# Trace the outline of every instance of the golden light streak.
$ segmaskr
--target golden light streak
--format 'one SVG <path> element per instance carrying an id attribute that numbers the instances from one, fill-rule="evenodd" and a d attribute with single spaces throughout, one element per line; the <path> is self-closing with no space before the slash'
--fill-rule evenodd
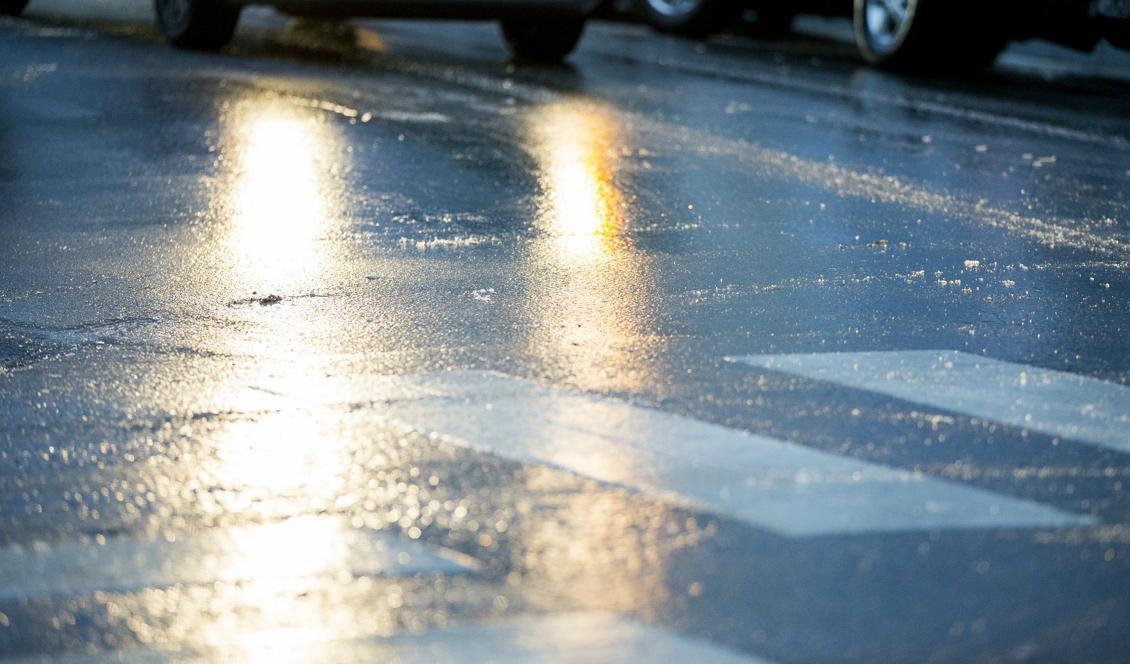
<path id="1" fill-rule="evenodd" d="M 619 155 L 617 129 L 614 118 L 604 109 L 566 104 L 541 108 L 533 121 L 535 150 L 540 162 L 542 186 L 546 194 L 545 215 L 558 246 L 576 259 L 592 260 L 609 257 L 621 242 L 624 224 L 625 202 L 614 181 L 614 164 Z"/>
<path id="2" fill-rule="evenodd" d="M 327 161 L 326 146 L 331 142 L 318 118 L 284 106 L 268 105 L 248 112 L 237 124 L 238 147 L 235 155 L 236 181 L 231 197 L 232 216 L 227 240 L 236 278 L 253 283 L 264 289 L 277 288 L 306 279 L 320 270 L 321 254 L 316 243 L 326 224 L 329 201 L 337 196 L 323 174 L 323 164 Z"/>

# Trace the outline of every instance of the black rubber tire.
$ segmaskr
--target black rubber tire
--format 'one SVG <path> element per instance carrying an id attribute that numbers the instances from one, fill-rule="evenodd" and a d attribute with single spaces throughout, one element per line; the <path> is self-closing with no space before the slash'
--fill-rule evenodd
<path id="1" fill-rule="evenodd" d="M 503 36 L 513 56 L 520 60 L 545 63 L 559 62 L 574 50 L 582 35 L 585 22 L 585 17 L 527 17 L 503 19 L 500 23 Z"/>
<path id="2" fill-rule="evenodd" d="M 26 6 L 29 0 L 0 0 L 0 15 L 18 16 Z"/>
<path id="3" fill-rule="evenodd" d="M 1099 17 L 1098 20 L 1100 31 L 1104 38 L 1112 45 L 1120 49 L 1126 50 L 1130 50 L 1130 21 L 1104 17 Z"/>
<path id="4" fill-rule="evenodd" d="M 698 0 L 685 11 L 676 13 L 661 9 L 662 3 L 654 3 L 650 0 L 638 0 L 640 13 L 648 24 L 658 31 L 696 38 L 704 37 L 718 32 L 738 15 L 740 8 L 739 3 L 732 0 Z"/>
<path id="5" fill-rule="evenodd" d="M 990 11 L 991 3 L 979 3 L 975 0 L 909 0 L 905 28 L 888 44 L 879 43 L 869 32 L 866 22 L 866 11 L 868 0 L 854 0 L 853 17 L 856 45 L 866 61 L 889 70 L 929 73 L 959 74 L 977 71 L 989 67 L 1008 43 L 1004 20 Z M 975 24 L 969 20 L 970 12 L 975 12 L 979 20 Z"/>
<path id="6" fill-rule="evenodd" d="M 158 25 L 168 42 L 174 46 L 186 49 L 212 51 L 218 50 L 230 41 L 234 33 L 240 13 L 240 7 L 227 4 L 224 0 L 154 0 Z"/>

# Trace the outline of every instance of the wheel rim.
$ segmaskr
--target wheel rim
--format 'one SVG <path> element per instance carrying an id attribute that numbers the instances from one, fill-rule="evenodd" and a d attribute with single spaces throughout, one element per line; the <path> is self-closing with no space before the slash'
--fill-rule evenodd
<path id="1" fill-rule="evenodd" d="M 701 6 L 703 0 L 647 0 L 649 6 L 657 13 L 666 17 L 679 18 L 691 15 Z"/>
<path id="2" fill-rule="evenodd" d="M 864 9 L 864 22 L 869 42 L 874 50 L 880 53 L 889 52 L 900 43 L 912 22 L 917 0 L 865 0 Z"/>

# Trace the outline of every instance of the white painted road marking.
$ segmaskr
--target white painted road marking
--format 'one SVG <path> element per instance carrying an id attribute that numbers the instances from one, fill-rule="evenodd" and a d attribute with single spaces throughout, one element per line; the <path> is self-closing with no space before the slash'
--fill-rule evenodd
<path id="1" fill-rule="evenodd" d="M 607 399 L 544 387 L 532 382 L 490 372 L 467 371 L 402 377 L 405 392 L 416 396 L 386 401 L 387 418 L 415 431 L 440 434 L 456 444 L 524 462 L 556 466 L 595 479 L 729 515 L 780 534 L 799 537 L 832 534 L 979 528 L 1013 528 L 1078 526 L 1093 523 L 1088 517 L 911 472 L 817 451 L 806 447 Z"/>
<path id="2" fill-rule="evenodd" d="M 10 663 L 51 662 L 58 664 L 99 664 L 122 661 L 163 663 L 168 662 L 301 662 L 305 664 L 352 662 L 380 662 L 384 664 L 458 664 L 479 663 L 502 664 L 771 664 L 766 660 L 725 649 L 704 640 L 686 637 L 653 626 L 616 616 L 597 613 L 565 613 L 553 615 L 520 617 L 494 622 L 451 627 L 384 638 L 290 643 L 284 636 L 259 640 L 250 635 L 257 645 L 252 653 L 244 649 L 211 652 L 194 657 L 181 652 L 137 649 L 97 654 L 69 654 L 46 658 L 18 658 Z"/>
<path id="3" fill-rule="evenodd" d="M 368 661 L 425 662 L 436 664 L 463 664 L 467 662 L 490 662 L 498 664 L 587 664 L 597 662 L 604 664 L 661 664 L 681 662 L 700 664 L 768 664 L 765 660 L 727 650 L 703 640 L 687 638 L 649 625 L 611 615 L 587 613 L 567 613 L 554 615 L 517 618 L 497 623 L 456 627 L 388 639 L 379 651 L 381 658 Z"/>
<path id="4" fill-rule="evenodd" d="M 750 365 L 883 394 L 919 404 L 934 407 L 1124 452 L 1130 452 L 1130 387 L 1074 374 L 1000 361 L 954 351 L 899 351 L 892 352 L 829 353 L 747 356 L 730 359 Z"/>
<path id="5" fill-rule="evenodd" d="M 457 574 L 471 572 L 476 564 L 467 557 L 389 533 L 351 528 L 335 517 L 300 517 L 274 524 L 210 529 L 173 540 L 124 537 L 111 537 L 102 542 L 89 539 L 64 541 L 56 544 L 12 545 L 0 549 L 0 598 L 29 597 L 56 594 L 76 595 L 97 591 L 126 592 L 178 584 L 201 584 L 217 582 L 278 582 L 282 580 L 345 572 L 357 575 L 411 575 L 421 573 Z"/>

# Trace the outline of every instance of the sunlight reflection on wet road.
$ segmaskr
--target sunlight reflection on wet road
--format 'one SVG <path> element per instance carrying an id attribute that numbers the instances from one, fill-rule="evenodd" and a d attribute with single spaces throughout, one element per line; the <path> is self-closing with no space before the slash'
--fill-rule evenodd
<path id="1" fill-rule="evenodd" d="M 220 661 L 360 661 L 359 653 L 512 653 L 522 663 L 552 646 L 632 656 L 657 651 L 657 661 L 966 661 L 1031 651 L 1057 662 L 1057 633 L 1100 656 L 1126 643 L 1126 468 L 1119 444 L 1102 448 L 1073 428 L 1037 427 L 965 405 L 926 397 L 883 369 L 911 349 L 938 348 L 1091 378 L 1102 387 L 1055 403 L 1100 419 L 1117 438 L 1120 413 L 1094 405 L 1125 387 L 1126 195 L 1125 104 L 1111 95 L 1025 77 L 958 83 L 893 79 L 856 64 L 726 43 L 688 44 L 624 25 L 596 25 L 571 66 L 543 69 L 505 62 L 494 26 L 302 22 L 256 8 L 229 51 L 216 55 L 176 52 L 154 43 L 149 24 L 69 29 L 38 18 L 0 20 L 7 60 L 0 70 L 0 207 L 0 615 L 0 657 L 115 655 L 121 647 Z M 783 371 L 763 359 L 787 352 L 834 365 L 833 378 Z M 875 380 L 862 385 L 842 350 L 878 351 Z M 703 641 L 726 654 L 701 658 Z"/>
<path id="2" fill-rule="evenodd" d="M 529 273 L 535 284 L 529 305 L 534 320 L 529 341 L 532 351 L 544 357 L 549 365 L 558 363 L 575 381 L 600 389 L 634 389 L 655 379 L 625 351 L 640 342 L 650 325 L 651 279 L 644 256 L 635 248 L 630 233 L 636 212 L 621 189 L 627 174 L 620 169 L 620 161 L 630 145 L 630 134 L 608 107 L 584 100 L 567 100 L 531 109 L 526 116 L 528 147 L 537 160 L 542 196 L 538 221 L 539 237 L 528 255 Z"/>

